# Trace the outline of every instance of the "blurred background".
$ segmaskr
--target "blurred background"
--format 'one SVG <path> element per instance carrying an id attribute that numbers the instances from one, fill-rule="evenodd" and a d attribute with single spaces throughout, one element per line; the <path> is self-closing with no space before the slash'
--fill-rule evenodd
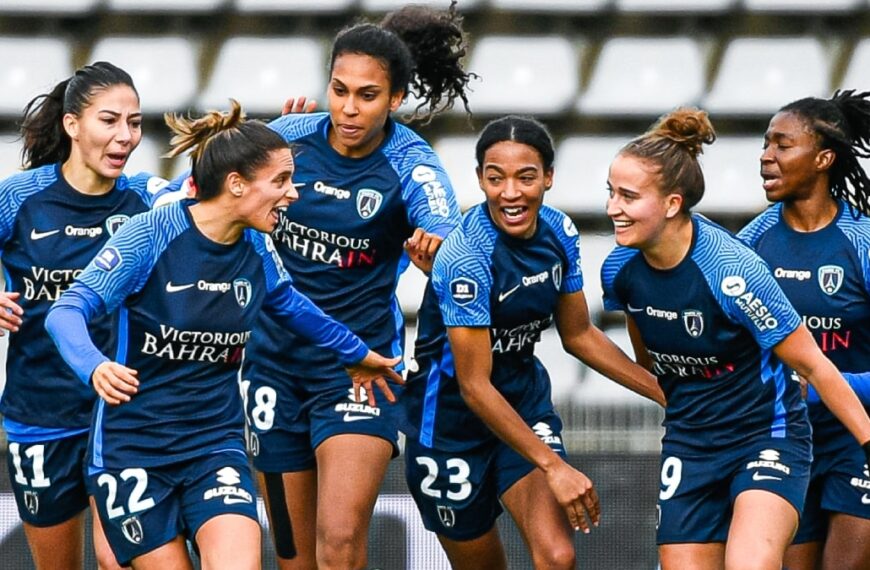
<path id="1" fill-rule="evenodd" d="M 555 184 L 546 202 L 571 214 L 580 230 L 586 293 L 594 321 L 631 355 L 621 316 L 602 312 L 599 267 L 614 243 L 604 209 L 607 168 L 618 147 L 646 129 L 657 116 L 681 104 L 697 105 L 709 111 L 720 138 L 702 157 L 708 190 L 697 210 L 735 231 L 766 206 L 758 172 L 761 138 L 771 114 L 783 104 L 808 95 L 827 97 L 837 88 L 870 89 L 870 0 L 458 0 L 470 40 L 466 68 L 481 77 L 471 83 L 471 121 L 458 108 L 417 129 L 433 145 L 449 172 L 463 210 L 483 199 L 474 174 L 474 136 L 487 120 L 509 112 L 535 115 L 549 126 L 557 143 Z M 130 72 L 140 93 L 146 133 L 126 172 L 145 170 L 169 177 L 187 168 L 185 161 L 161 159 L 169 141 L 161 113 L 226 107 L 229 96 L 239 100 L 251 116 L 276 117 L 286 97 L 307 96 L 324 104 L 330 41 L 338 29 L 360 17 L 375 19 L 407 2 L 392 0 L 0 0 L 0 177 L 21 168 L 16 125 L 25 104 L 85 63 L 107 59 Z M 661 410 L 608 381 L 563 353 L 555 331 L 547 331 L 538 350 L 554 381 L 553 397 L 565 423 L 565 439 L 574 463 L 596 481 L 604 508 L 602 529 L 578 540 L 578 559 L 584 568 L 655 569 L 654 534 Z M 404 486 L 401 462 L 394 462 L 377 508 L 370 557 L 372 568 L 442 568 L 446 565 L 434 540 L 422 530 Z M 31 567 L 4 472 L 0 477 L 0 555 L 4 568 Z M 426 279 L 413 268 L 402 279 L 399 294 L 408 322 L 408 345 L 413 341 L 416 311 Z M 512 563 L 520 569 L 529 565 L 518 535 L 504 528 Z M 449 0 L 416 2 L 447 8 Z M 266 568 L 270 565 L 271 547 L 266 545 Z"/>

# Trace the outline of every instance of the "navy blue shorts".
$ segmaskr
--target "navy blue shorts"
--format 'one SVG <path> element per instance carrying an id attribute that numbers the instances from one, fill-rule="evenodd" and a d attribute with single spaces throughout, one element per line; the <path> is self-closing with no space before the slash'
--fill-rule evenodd
<path id="1" fill-rule="evenodd" d="M 21 520 L 35 527 L 50 527 L 70 520 L 88 507 L 88 496 L 85 483 L 84 465 L 88 439 L 88 433 L 61 439 L 30 443 L 8 442 L 7 465 L 16 503 Z"/>
<path id="2" fill-rule="evenodd" d="M 119 563 L 123 566 L 127 565 L 135 558 L 156 549 L 181 535 L 193 540 L 200 527 L 211 518 L 226 514 L 240 514 L 257 521 L 256 490 L 247 458 L 241 451 L 226 450 L 185 462 L 157 467 L 102 470 L 89 475 L 89 482 L 108 541 Z"/>
<path id="3" fill-rule="evenodd" d="M 809 479 L 811 444 L 808 438 L 802 439 L 760 438 L 733 450 L 722 450 L 706 455 L 682 456 L 669 453 L 666 447 L 662 451 L 657 544 L 725 542 L 730 525 L 733 502 L 741 492 L 752 489 L 766 490 L 785 498 L 800 515 L 803 506 Z"/>
<path id="4" fill-rule="evenodd" d="M 489 531 L 502 511 L 499 499 L 509 488 L 532 471 L 535 467 L 501 440 L 495 439 L 470 449 L 461 451 L 443 451 L 425 447 L 409 437 L 405 451 L 407 484 L 420 512 L 425 528 L 451 540 L 462 541 L 475 539 Z M 529 424 L 538 436 L 564 459 L 566 455 L 561 436 L 562 423 L 554 413 Z"/>
<path id="5" fill-rule="evenodd" d="M 393 446 L 393 457 L 398 456 L 398 428 L 402 406 L 389 404 L 382 393 L 376 392 L 377 407 L 369 407 L 363 395 L 363 402 L 355 402 L 351 381 L 347 377 L 347 387 L 318 390 L 310 389 L 311 380 L 265 378 L 255 365 L 249 364 L 245 369 L 241 385 L 246 408 L 246 417 L 249 429 L 248 448 L 253 458 L 253 464 L 260 471 L 270 473 L 296 472 L 315 468 L 315 449 L 328 438 L 340 434 L 360 434 L 383 438 Z M 390 387 L 398 397 L 395 385 Z"/>
<path id="6" fill-rule="evenodd" d="M 846 449 L 834 453 L 820 453 L 815 449 L 810 482 L 801 522 L 793 543 L 798 544 L 824 540 L 827 533 L 829 513 L 841 513 L 870 520 L 870 474 L 863 451 L 856 441 Z"/>

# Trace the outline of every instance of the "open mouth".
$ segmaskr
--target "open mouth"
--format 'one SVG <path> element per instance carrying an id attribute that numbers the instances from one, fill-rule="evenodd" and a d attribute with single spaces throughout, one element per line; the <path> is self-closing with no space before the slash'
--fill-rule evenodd
<path id="1" fill-rule="evenodd" d="M 502 207 L 501 211 L 505 219 L 509 223 L 519 223 L 524 219 L 529 208 L 525 206 L 513 206 L 511 207 Z"/>
<path id="2" fill-rule="evenodd" d="M 779 178 L 778 176 L 768 173 L 762 172 L 761 175 L 763 181 L 762 185 L 765 191 L 772 189 L 775 185 Z"/>
<path id="3" fill-rule="evenodd" d="M 115 168 L 122 168 L 126 163 L 127 159 L 129 155 L 126 153 L 107 153 L 106 156 L 111 166 Z"/>

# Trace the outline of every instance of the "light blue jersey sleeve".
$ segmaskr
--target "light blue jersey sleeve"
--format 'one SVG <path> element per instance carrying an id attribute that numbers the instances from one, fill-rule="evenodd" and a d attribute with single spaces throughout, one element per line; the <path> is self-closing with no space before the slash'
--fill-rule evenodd
<path id="1" fill-rule="evenodd" d="M 435 260 L 431 277 L 433 288 L 439 301 L 439 306 L 446 327 L 485 327 L 491 325 L 490 298 L 493 280 L 490 267 L 481 254 L 465 243 L 465 235 L 460 229 L 449 236 L 442 245 Z"/>
<path id="2" fill-rule="evenodd" d="M 0 248 L 4 245 L 12 236 L 18 212 L 22 204 L 29 196 L 54 183 L 57 179 L 56 169 L 57 165 L 51 164 L 34 169 L 20 172 L 0 181 Z"/>
<path id="3" fill-rule="evenodd" d="M 841 373 L 848 384 L 853 390 L 862 404 L 866 407 L 870 407 L 870 372 L 864 372 L 860 373 Z M 818 404 L 822 403 L 821 398 L 816 389 L 809 383 L 807 393 L 807 404 Z"/>
<path id="4" fill-rule="evenodd" d="M 579 232 L 570 217 L 555 208 L 544 206 L 541 211 L 541 217 L 553 230 L 559 240 L 567 259 L 567 264 L 564 277 L 561 283 L 560 293 L 566 294 L 581 291 L 584 285 L 581 263 L 581 248 Z"/>
<path id="5" fill-rule="evenodd" d="M 839 217 L 838 226 L 849 241 L 853 247 L 861 268 L 864 288 L 866 292 L 870 293 L 870 218 L 862 215 L 857 217 L 853 216 L 850 211 L 846 211 Z M 844 205 L 844 209 L 849 207 Z"/>
<path id="6" fill-rule="evenodd" d="M 766 209 L 747 224 L 736 236 L 751 248 L 755 249 L 761 237 L 775 224 L 779 221 L 781 210 L 781 203 L 777 203 Z"/>
<path id="7" fill-rule="evenodd" d="M 602 265 L 601 272 L 601 280 L 603 292 L 603 305 L 605 310 L 610 311 L 625 311 L 625 307 L 624 300 L 620 298 L 615 287 L 615 283 L 617 276 L 622 269 L 634 256 L 639 254 L 639 250 L 617 246 L 607 257 Z"/>
<path id="8" fill-rule="evenodd" d="M 369 351 L 368 346 L 345 326 L 326 314 L 307 297 L 293 287 L 291 278 L 284 267 L 270 237 L 249 229 L 246 233 L 246 239 L 251 242 L 262 260 L 267 286 L 267 294 L 263 309 L 274 316 L 284 327 L 323 348 L 329 349 L 337 353 L 342 364 L 347 365 L 358 363 L 365 358 Z"/>
<path id="9" fill-rule="evenodd" d="M 290 113 L 277 118 L 269 122 L 268 126 L 279 134 L 286 140 L 290 142 L 310 134 L 317 131 L 321 124 L 327 120 L 328 113 L 322 112 L 316 113 Z"/>
<path id="10" fill-rule="evenodd" d="M 403 125 L 396 124 L 393 138 L 383 151 L 399 177 L 402 189 L 402 197 L 407 209 L 409 224 L 414 228 L 421 228 L 428 233 L 435 234 L 443 238 L 460 223 L 461 217 L 454 190 L 447 174 L 433 149 L 416 133 Z"/>
<path id="11" fill-rule="evenodd" d="M 733 322 L 741 324 L 751 333 L 760 347 L 766 350 L 776 345 L 798 328 L 802 321 L 781 289 L 764 261 L 743 242 L 709 222 L 701 221 L 696 244 L 692 257 L 701 270 L 715 298 L 725 313 Z"/>

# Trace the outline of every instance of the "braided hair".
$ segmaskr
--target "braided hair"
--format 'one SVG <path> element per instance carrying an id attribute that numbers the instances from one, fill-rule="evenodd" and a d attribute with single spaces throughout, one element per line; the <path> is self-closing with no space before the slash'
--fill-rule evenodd
<path id="1" fill-rule="evenodd" d="M 870 216 L 870 179 L 858 159 L 870 157 L 870 92 L 857 93 L 853 90 L 838 91 L 829 99 L 810 97 L 800 99 L 782 107 L 779 112 L 791 113 L 802 119 L 817 137 L 820 148 L 833 150 L 835 157 L 829 172 L 829 192 L 834 199 L 846 201 L 853 209 Z"/>

